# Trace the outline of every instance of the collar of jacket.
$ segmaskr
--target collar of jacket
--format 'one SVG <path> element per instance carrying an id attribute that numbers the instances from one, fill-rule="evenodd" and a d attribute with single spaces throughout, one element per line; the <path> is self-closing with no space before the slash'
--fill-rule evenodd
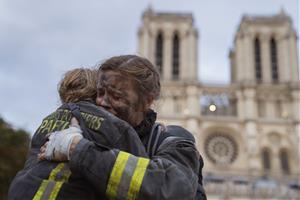
<path id="1" fill-rule="evenodd" d="M 152 127 L 156 121 L 157 113 L 155 112 L 151 109 L 148 109 L 150 110 L 146 112 L 146 115 L 144 119 L 138 126 L 134 127 L 134 128 L 140 137 L 143 137 L 149 134 L 150 134 Z"/>

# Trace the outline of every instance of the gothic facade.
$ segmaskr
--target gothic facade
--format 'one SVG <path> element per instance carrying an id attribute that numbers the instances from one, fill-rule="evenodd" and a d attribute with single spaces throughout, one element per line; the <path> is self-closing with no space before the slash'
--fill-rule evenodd
<path id="1" fill-rule="evenodd" d="M 297 39 L 297 35 L 289 16 L 282 11 L 274 16 L 246 16 L 242 18 L 234 38 L 234 43 L 229 55 L 231 71 L 231 83 L 223 86 L 204 85 L 198 81 L 198 32 L 193 21 L 193 15 L 189 13 L 161 13 L 148 9 L 143 13 L 142 22 L 138 32 L 139 45 L 138 50 L 139 54 L 151 60 L 157 67 L 161 74 L 162 86 L 161 100 L 155 105 L 160 121 L 166 124 L 176 124 L 184 127 L 194 134 L 197 142 L 197 146 L 205 162 L 204 173 L 204 183 L 209 199 L 257 199 L 261 198 L 284 199 L 295 199 L 300 198 L 300 91 Z"/>

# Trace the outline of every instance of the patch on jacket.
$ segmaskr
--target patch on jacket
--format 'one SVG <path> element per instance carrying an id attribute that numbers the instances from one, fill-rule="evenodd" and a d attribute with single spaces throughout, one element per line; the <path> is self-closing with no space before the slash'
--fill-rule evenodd
<path id="1" fill-rule="evenodd" d="M 58 109 L 58 110 L 47 117 L 42 121 L 42 123 L 38 129 L 37 132 L 44 134 L 51 133 L 49 132 L 59 131 L 68 128 L 72 117 L 73 117 L 70 110 L 64 109 Z M 91 130 L 99 131 L 102 123 L 104 120 L 104 118 L 93 115 L 89 113 L 84 112 L 80 112 L 88 128 L 93 129 Z"/>

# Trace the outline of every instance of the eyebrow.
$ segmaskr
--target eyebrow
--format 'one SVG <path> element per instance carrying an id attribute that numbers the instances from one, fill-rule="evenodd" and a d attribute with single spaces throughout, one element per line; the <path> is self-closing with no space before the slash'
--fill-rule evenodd
<path id="1" fill-rule="evenodd" d="M 125 97 L 129 96 L 128 95 L 125 91 L 117 89 L 107 84 L 103 84 L 99 83 L 101 84 L 97 84 L 97 90 L 104 88 L 108 88 L 106 89 L 112 92 L 118 94 L 116 95 L 121 95 Z"/>
<path id="2" fill-rule="evenodd" d="M 128 95 L 128 93 L 126 91 L 114 88 L 115 87 L 111 87 L 113 86 L 107 83 L 109 81 L 105 80 L 101 80 L 103 81 L 99 81 L 97 84 L 97 90 L 99 90 L 101 88 L 107 88 L 108 90 L 118 94 L 119 95 L 123 95 L 125 97 L 129 96 Z"/>

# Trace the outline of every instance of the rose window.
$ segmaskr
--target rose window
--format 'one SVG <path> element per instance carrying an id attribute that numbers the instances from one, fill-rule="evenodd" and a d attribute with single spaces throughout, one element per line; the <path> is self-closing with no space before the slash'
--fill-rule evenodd
<path id="1" fill-rule="evenodd" d="M 207 138 L 205 142 L 205 152 L 207 156 L 213 163 L 220 164 L 227 164 L 232 163 L 235 159 L 237 155 L 237 145 L 234 139 L 231 137 L 227 135 L 212 135 Z"/>

